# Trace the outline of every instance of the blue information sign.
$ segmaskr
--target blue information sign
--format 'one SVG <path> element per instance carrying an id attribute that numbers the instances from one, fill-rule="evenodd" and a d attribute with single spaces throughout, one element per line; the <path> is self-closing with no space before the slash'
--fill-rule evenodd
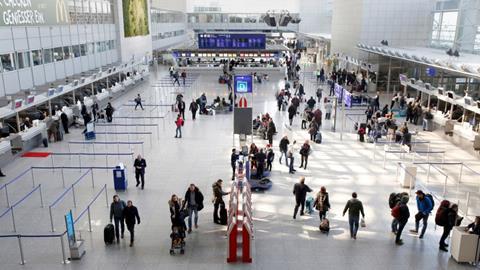
<path id="1" fill-rule="evenodd" d="M 235 93 L 243 94 L 246 93 L 252 93 L 253 89 L 253 80 L 252 75 L 235 75 L 234 78 L 234 89 Z"/>
<path id="2" fill-rule="evenodd" d="M 71 246 L 75 244 L 76 239 L 75 238 L 75 233 L 73 215 L 71 209 L 65 216 L 66 229 L 67 233 L 67 237 L 69 241 L 69 245 Z"/>
<path id="3" fill-rule="evenodd" d="M 426 74 L 431 77 L 434 77 L 436 74 L 436 69 L 432 67 L 427 67 L 426 70 Z"/>
<path id="4" fill-rule="evenodd" d="M 228 33 L 224 34 L 218 33 L 198 33 L 198 45 L 199 49 L 265 49 L 266 45 L 266 35 L 257 33 Z"/>

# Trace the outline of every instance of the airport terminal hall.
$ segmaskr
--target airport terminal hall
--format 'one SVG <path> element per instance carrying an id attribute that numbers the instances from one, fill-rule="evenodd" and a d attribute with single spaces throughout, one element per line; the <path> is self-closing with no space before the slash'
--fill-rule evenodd
<path id="1" fill-rule="evenodd" d="M 355 270 L 451 270 L 480 268 L 480 0 L 28 0 L 0 0 L 0 270 L 287 270 L 310 269 Z"/>

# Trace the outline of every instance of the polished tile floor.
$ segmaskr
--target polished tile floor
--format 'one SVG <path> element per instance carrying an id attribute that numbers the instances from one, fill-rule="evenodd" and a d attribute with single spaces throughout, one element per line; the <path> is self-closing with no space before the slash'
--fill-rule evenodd
<path id="1" fill-rule="evenodd" d="M 87 253 L 81 261 L 61 264 L 60 240 L 56 238 L 21 238 L 27 265 L 19 266 L 20 257 L 17 238 L 0 238 L 0 269 L 263 269 L 460 269 L 473 267 L 458 264 L 450 258 L 450 253 L 438 252 L 438 242 L 441 232 L 431 217 L 425 238 L 421 240 L 406 232 L 403 237 L 405 244 L 399 247 L 394 244 L 394 237 L 390 232 L 391 219 L 388 198 L 389 192 L 402 191 L 395 179 L 397 161 L 391 156 L 383 169 L 383 152 L 378 149 L 377 160 L 373 161 L 373 145 L 357 142 L 355 134 L 345 133 L 340 141 L 340 129 L 331 133 L 331 122 L 323 123 L 323 144 L 314 146 L 307 170 L 299 169 L 295 175 L 289 175 L 286 166 L 275 161 L 271 178 L 274 184 L 271 190 L 253 195 L 255 237 L 252 265 L 231 265 L 226 263 L 226 248 L 225 227 L 212 224 L 211 185 L 217 178 L 228 180 L 230 175 L 229 156 L 233 142 L 232 135 L 232 114 L 201 116 L 194 122 L 188 112 L 182 139 L 174 139 L 174 116 L 171 112 L 163 119 L 138 120 L 116 119 L 116 123 L 158 124 L 158 135 L 156 127 L 118 127 L 118 131 L 147 131 L 153 135 L 124 136 L 98 135 L 98 141 L 143 141 L 147 166 L 145 191 L 135 188 L 132 170 L 128 171 L 129 191 L 119 194 L 123 200 L 131 199 L 138 208 L 142 221 L 136 228 L 136 247 L 130 248 L 126 239 L 112 246 L 105 246 L 103 242 L 103 228 L 108 221 L 108 209 L 101 189 L 106 184 L 109 203 L 114 192 L 111 170 L 93 170 L 93 184 L 89 170 L 64 170 L 63 175 L 66 189 L 83 174 L 87 175 L 75 187 L 76 209 L 70 192 L 52 208 L 54 226 L 57 233 L 64 230 L 63 214 L 72 208 L 76 218 L 97 194 L 101 194 L 91 207 L 92 232 L 88 232 L 88 218 L 85 214 L 76 225 L 77 235 L 85 240 Z M 166 87 L 166 69 L 158 68 L 153 70 L 149 79 L 113 102 L 119 116 L 164 116 L 168 107 L 155 108 L 146 106 L 144 111 L 134 111 L 132 106 L 123 106 L 139 92 L 146 99 L 145 104 L 170 104 L 174 98 L 172 91 L 183 91 L 186 101 L 205 92 L 210 102 L 216 96 L 227 97 L 226 87 L 217 83 L 217 74 L 207 73 L 194 76 L 185 88 Z M 14 209 L 17 232 L 21 234 L 51 234 L 48 208 L 65 189 L 62 184 L 61 170 L 34 170 L 35 185 L 41 184 L 45 208 L 40 208 L 39 194 L 34 194 Z M 185 255 L 169 256 L 170 224 L 167 202 L 172 193 L 183 195 L 189 183 L 196 183 L 205 195 L 206 208 L 200 214 L 199 229 L 188 235 Z M 291 189 L 300 176 L 305 176 L 307 184 L 317 192 L 322 185 L 329 191 L 332 208 L 328 215 L 332 227 L 329 236 L 319 233 L 317 213 L 292 220 L 294 201 Z M 300 128 L 300 118 L 296 118 L 291 129 L 284 126 L 288 121 L 286 112 L 277 112 L 274 94 L 283 76 L 272 73 L 269 81 L 256 86 L 253 103 L 254 114 L 269 112 L 274 117 L 278 132 L 274 140 L 275 148 L 283 133 L 301 142 L 309 137 Z M 342 210 L 352 191 L 356 191 L 365 205 L 367 227 L 361 229 L 355 242 L 349 238 L 347 218 L 342 216 Z M 431 148 L 447 150 L 446 160 L 465 160 L 473 167 L 478 168 L 478 158 L 445 140 L 440 133 L 420 133 L 421 138 L 432 142 Z M 1 185 L 32 166 L 52 166 L 52 159 L 20 158 L 2 170 L 9 176 L 0 180 Z M 106 166 L 105 156 L 93 157 L 55 157 L 54 165 L 61 166 Z M 48 151 L 59 152 L 93 152 L 91 146 L 72 145 L 68 149 L 68 141 L 82 140 L 79 129 L 74 131 L 61 142 L 51 144 Z M 33 189 L 32 176 L 28 173 L 8 188 L 10 202 L 15 202 Z M 141 153 L 141 146 L 96 146 L 95 152 L 130 152 Z M 0 231 L 1 235 L 12 234 L 12 220 L 9 214 L 0 219 Z M 131 168 L 132 158 L 111 156 L 107 159 L 109 167 L 121 161 Z M 435 191 L 441 189 L 441 182 L 433 176 L 427 187 Z M 0 206 L 2 211 L 7 208 L 4 192 L 0 192 Z M 315 90 L 307 77 L 306 83 L 308 95 L 313 95 Z M 409 204 L 412 217 L 416 208 L 413 198 Z M 267 142 L 254 137 L 256 145 L 264 146 Z M 411 217 L 405 231 L 414 225 Z M 150 86 L 160 81 L 159 88 Z M 419 174 L 424 174 L 424 169 L 419 169 Z M 449 190 L 457 187 L 448 185 Z M 98 131 L 107 129 L 98 127 Z"/>

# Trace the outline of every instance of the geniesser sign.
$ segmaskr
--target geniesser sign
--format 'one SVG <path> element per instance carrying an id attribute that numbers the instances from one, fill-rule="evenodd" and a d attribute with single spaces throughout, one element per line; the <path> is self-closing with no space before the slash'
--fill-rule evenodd
<path id="1" fill-rule="evenodd" d="M 69 16 L 66 3 L 67 0 L 0 0 L 0 9 L 1 15 L 0 22 L 0 26 L 10 26 L 33 25 L 46 25 L 65 24 L 69 23 Z"/>

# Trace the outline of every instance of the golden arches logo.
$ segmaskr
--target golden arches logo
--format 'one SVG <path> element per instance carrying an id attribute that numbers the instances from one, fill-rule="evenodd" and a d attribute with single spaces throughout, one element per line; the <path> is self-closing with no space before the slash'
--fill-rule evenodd
<path id="1" fill-rule="evenodd" d="M 62 22 L 68 23 L 69 21 L 69 15 L 64 0 L 56 0 L 56 17 L 57 23 Z"/>

